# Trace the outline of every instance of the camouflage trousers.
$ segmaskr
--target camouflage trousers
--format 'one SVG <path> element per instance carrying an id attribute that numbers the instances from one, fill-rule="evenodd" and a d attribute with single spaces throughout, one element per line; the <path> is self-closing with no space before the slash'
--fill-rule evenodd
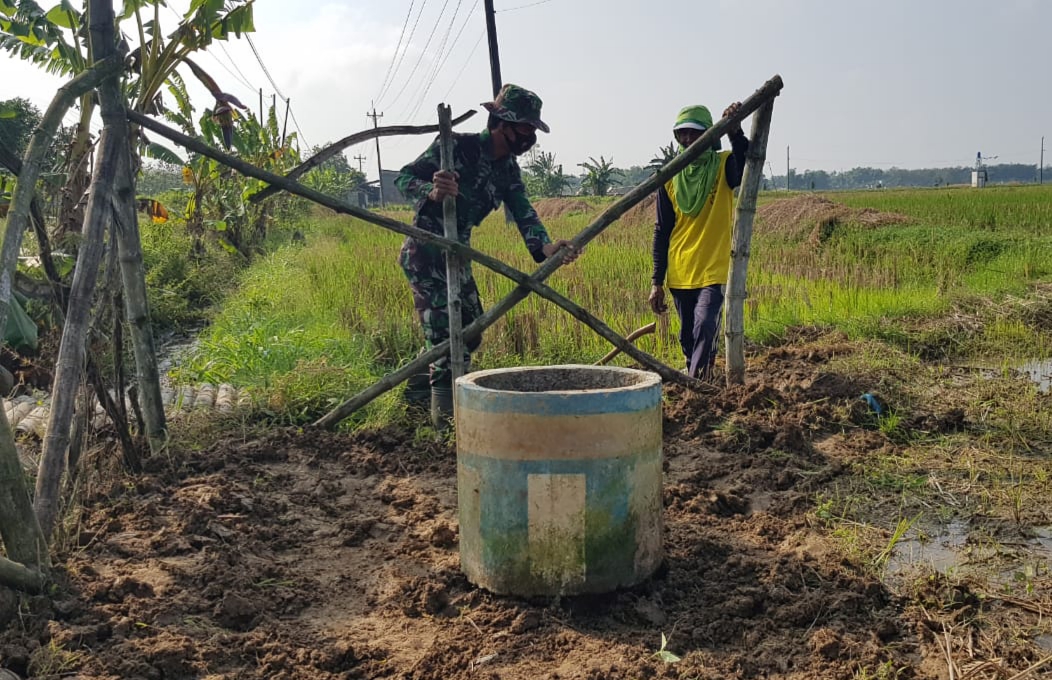
<path id="1" fill-rule="evenodd" d="M 445 257 L 442 251 L 433 246 L 407 238 L 400 252 L 400 264 L 407 278 L 413 297 L 414 307 L 420 321 L 425 338 L 427 350 L 449 339 L 448 288 Z M 469 262 L 461 269 L 460 292 L 462 327 L 466 327 L 484 313 Z M 450 386 L 452 377 L 448 353 L 431 365 L 431 385 Z M 470 361 L 470 355 L 481 345 L 481 336 L 465 340 L 465 362 Z"/>

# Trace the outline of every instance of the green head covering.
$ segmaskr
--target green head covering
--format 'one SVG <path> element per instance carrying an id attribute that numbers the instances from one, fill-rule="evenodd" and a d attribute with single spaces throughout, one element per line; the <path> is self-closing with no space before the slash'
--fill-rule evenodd
<path id="1" fill-rule="evenodd" d="M 701 154 L 696 160 L 674 177 L 674 184 L 676 204 L 681 213 L 693 216 L 700 212 L 713 188 L 719 171 L 720 159 L 718 151 L 721 147 L 718 139 L 714 146 Z M 711 113 L 705 106 L 690 106 L 680 110 L 673 128 L 674 132 L 680 129 L 708 130 L 713 125 Z M 680 153 L 686 148 L 680 145 Z"/>
<path id="2" fill-rule="evenodd" d="M 548 125 L 540 119 L 542 100 L 533 92 L 513 84 L 505 84 L 499 92 L 494 101 L 482 103 L 486 109 L 500 119 L 515 123 L 526 123 L 546 133 L 550 131 Z"/>

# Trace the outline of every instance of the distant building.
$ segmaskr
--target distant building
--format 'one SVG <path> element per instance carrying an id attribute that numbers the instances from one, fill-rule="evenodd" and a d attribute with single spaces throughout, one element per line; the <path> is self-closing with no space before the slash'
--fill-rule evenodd
<path id="1" fill-rule="evenodd" d="M 389 170 L 382 170 L 382 177 L 384 198 L 387 204 L 409 204 L 410 202 L 395 185 L 395 181 L 399 175 L 401 171 Z"/>
<path id="2" fill-rule="evenodd" d="M 350 202 L 361 207 L 376 207 L 381 205 L 381 200 L 379 186 L 376 180 L 372 180 L 363 185 L 353 192 L 349 198 Z M 382 170 L 383 176 L 384 202 L 388 205 L 406 205 L 411 203 L 395 185 L 395 181 L 400 171 Z"/>

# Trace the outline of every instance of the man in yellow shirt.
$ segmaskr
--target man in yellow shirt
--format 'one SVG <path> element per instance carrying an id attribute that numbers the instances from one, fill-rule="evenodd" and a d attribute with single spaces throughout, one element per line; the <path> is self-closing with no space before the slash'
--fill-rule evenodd
<path id="1" fill-rule="evenodd" d="M 680 343 L 686 359 L 688 374 L 698 378 L 708 378 L 715 363 L 724 293 L 729 271 L 735 188 L 740 185 L 749 141 L 739 125 L 727 133 L 733 151 L 721 151 L 719 142 L 658 190 L 657 219 L 653 241 L 653 275 L 649 303 L 655 314 L 667 312 L 664 287 L 669 287 L 681 324 Z M 681 110 L 672 129 L 682 151 L 702 135 L 712 124 L 711 114 L 705 106 L 690 106 Z M 725 110 L 724 117 L 738 111 L 741 103 L 734 103 Z"/>

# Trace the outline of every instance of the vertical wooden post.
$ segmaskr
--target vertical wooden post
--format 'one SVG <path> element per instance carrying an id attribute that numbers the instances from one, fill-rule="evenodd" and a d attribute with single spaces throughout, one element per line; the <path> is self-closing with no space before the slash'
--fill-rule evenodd
<path id="1" fill-rule="evenodd" d="M 746 280 L 757 197 L 761 181 L 773 110 L 773 98 L 761 106 L 754 116 L 750 143 L 735 215 L 726 314 L 726 384 L 743 384 L 745 371 L 744 352 L 744 304 L 746 296 Z"/>
<path id="2" fill-rule="evenodd" d="M 129 143 L 123 151 L 114 184 L 114 217 L 112 233 L 120 255 L 120 268 L 123 285 L 126 317 L 130 326 L 139 392 L 145 417 L 145 429 L 151 452 L 159 453 L 167 443 L 166 423 L 160 387 L 160 379 L 147 295 L 142 247 L 135 200 L 136 167 L 127 133 L 127 120 L 119 124 L 114 121 L 114 127 L 125 129 L 124 137 Z"/>
<path id="3" fill-rule="evenodd" d="M 450 346 L 450 363 L 453 382 L 464 374 L 464 345 L 462 331 L 462 306 L 460 294 L 461 272 L 462 267 L 461 258 L 452 252 L 446 252 L 447 304 Z M 454 172 L 453 144 L 450 106 L 439 104 L 438 111 L 440 134 L 440 168 L 445 171 Z M 444 234 L 447 239 L 459 241 L 456 210 L 456 198 L 448 195 L 443 202 Z"/>

